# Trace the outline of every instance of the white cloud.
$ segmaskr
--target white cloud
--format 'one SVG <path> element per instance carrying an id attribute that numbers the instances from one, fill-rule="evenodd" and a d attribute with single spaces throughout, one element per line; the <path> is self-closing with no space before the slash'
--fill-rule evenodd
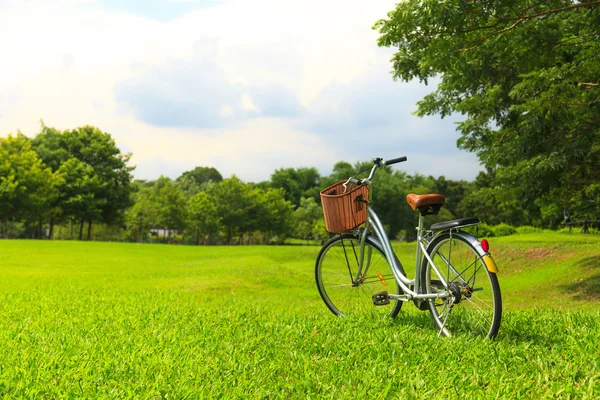
<path id="1" fill-rule="evenodd" d="M 242 107 L 244 110 L 260 112 L 259 108 L 255 105 L 250 95 L 246 93 L 243 93 L 241 99 Z"/>
<path id="2" fill-rule="evenodd" d="M 364 159 L 388 151 L 395 134 L 409 125 L 372 129 L 362 127 L 365 137 L 374 139 L 366 146 L 360 141 L 357 128 L 351 133 L 344 124 L 360 114 L 362 92 L 354 87 L 358 81 L 364 90 L 371 84 L 397 85 L 388 74 L 391 51 L 378 49 L 375 43 L 377 35 L 370 26 L 394 7 L 395 0 L 352 1 L 332 0 L 233 0 L 211 1 L 211 7 L 199 8 L 178 18 L 163 22 L 99 6 L 100 2 L 71 0 L 0 1 L 0 54 L 6 55 L 0 64 L 0 136 L 19 129 L 31 135 L 38 131 L 40 117 L 48 125 L 67 130 L 84 124 L 95 125 L 112 134 L 121 147 L 133 153 L 133 162 L 139 165 L 136 175 L 149 179 L 160 170 L 173 174 L 198 165 L 213 165 L 225 176 L 235 173 L 247 180 L 266 180 L 274 170 L 286 166 L 316 166 L 326 173 L 337 160 Z M 392 124 L 398 124 L 389 105 L 378 103 L 375 98 L 372 102 L 371 120 L 383 119 Z M 433 122 L 411 122 L 423 132 L 434 135 Z M 326 122 L 329 117 L 332 124 L 331 131 L 315 129 L 314 121 Z M 470 175 L 469 161 L 455 173 L 457 177 Z M 425 174 L 434 173 L 430 162 L 419 163 Z M 219 119 L 220 123 L 204 125 L 200 122 L 210 117 Z M 415 108 L 408 104 L 398 105 L 406 115 Z"/>

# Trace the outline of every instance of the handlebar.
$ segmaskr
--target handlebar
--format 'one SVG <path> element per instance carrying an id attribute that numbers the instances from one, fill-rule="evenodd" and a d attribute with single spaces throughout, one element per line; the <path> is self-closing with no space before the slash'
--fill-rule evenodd
<path id="1" fill-rule="evenodd" d="M 406 156 L 396 158 L 385 161 L 381 158 L 377 158 L 373 159 L 374 166 L 372 168 L 370 173 L 368 177 L 361 180 L 356 178 L 351 177 L 343 184 L 346 193 L 348 184 L 362 185 L 366 184 L 370 184 L 373 177 L 377 168 L 398 163 L 408 161 Z"/>
<path id="2" fill-rule="evenodd" d="M 398 163 L 407 161 L 407 157 L 405 156 L 397 158 L 388 160 L 384 162 L 384 165 L 390 165 Z"/>

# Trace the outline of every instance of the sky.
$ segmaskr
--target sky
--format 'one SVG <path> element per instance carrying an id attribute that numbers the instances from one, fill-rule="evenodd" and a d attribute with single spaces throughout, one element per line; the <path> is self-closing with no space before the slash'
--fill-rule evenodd
<path id="1" fill-rule="evenodd" d="M 234 174 L 248 182 L 265 181 L 278 168 L 317 167 L 322 175 L 328 175 L 337 161 L 355 162 L 376 157 L 391 158 L 407 155 L 409 161 L 396 167 L 407 172 L 457 179 L 473 180 L 481 168 L 475 155 L 456 148 L 458 117 L 442 119 L 438 116 L 420 118 L 413 115 L 417 101 L 435 88 L 416 82 L 400 82 L 392 80 L 390 59 L 395 50 L 376 46 L 377 34 L 371 26 L 395 7 L 396 0 L 0 0 L 0 137 L 19 131 L 32 137 L 40 131 L 40 119 L 48 126 L 64 130 L 91 124 L 112 135 L 122 152 L 131 152 L 135 178 L 152 180 L 164 175 L 173 178 L 197 166 L 215 167 L 225 178 Z"/>

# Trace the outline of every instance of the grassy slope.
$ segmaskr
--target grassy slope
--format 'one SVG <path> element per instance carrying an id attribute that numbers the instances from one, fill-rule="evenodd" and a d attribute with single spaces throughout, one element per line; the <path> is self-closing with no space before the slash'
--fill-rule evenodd
<path id="1" fill-rule="evenodd" d="M 559 233 L 537 233 L 494 238 L 490 238 L 490 250 L 499 267 L 499 277 L 505 308 L 509 310 L 528 309 L 539 307 L 547 308 L 554 307 L 576 309 L 600 307 L 600 236 L 596 235 L 565 234 Z M 414 243 L 395 244 L 395 249 L 406 269 L 414 270 Z"/>
<path id="2" fill-rule="evenodd" d="M 0 241 L 0 397 L 151 397 L 188 398 L 207 397 L 360 398 L 413 397 L 555 397 L 600 397 L 600 361 L 596 347 L 600 337 L 598 290 L 598 237 L 525 235 L 492 240 L 492 250 L 501 270 L 501 281 L 507 310 L 498 341 L 492 342 L 466 337 L 438 339 L 427 314 L 406 307 L 396 321 L 338 319 L 328 314 L 313 285 L 313 265 L 317 247 L 188 247 L 102 243 Z M 402 257 L 410 248 L 403 244 L 397 246 Z M 555 309 L 555 305 L 575 310 L 567 312 Z M 596 300 L 580 299 L 587 292 Z"/>

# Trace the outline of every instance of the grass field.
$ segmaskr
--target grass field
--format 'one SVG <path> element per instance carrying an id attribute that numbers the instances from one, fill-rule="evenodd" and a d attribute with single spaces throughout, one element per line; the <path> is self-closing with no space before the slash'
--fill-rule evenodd
<path id="1" fill-rule="evenodd" d="M 600 253 L 600 237 L 559 234 L 532 234 L 490 239 L 494 257 L 498 263 L 505 310 L 502 327 L 496 342 L 466 336 L 438 339 L 429 315 L 405 304 L 398 319 L 345 319 L 332 316 L 319 298 L 312 272 L 319 247 L 194 247 L 108 243 L 0 241 L 0 397 L 11 398 L 459 398 L 600 398 Z M 408 243 L 394 246 L 407 267 L 411 262 L 412 248 Z"/>

